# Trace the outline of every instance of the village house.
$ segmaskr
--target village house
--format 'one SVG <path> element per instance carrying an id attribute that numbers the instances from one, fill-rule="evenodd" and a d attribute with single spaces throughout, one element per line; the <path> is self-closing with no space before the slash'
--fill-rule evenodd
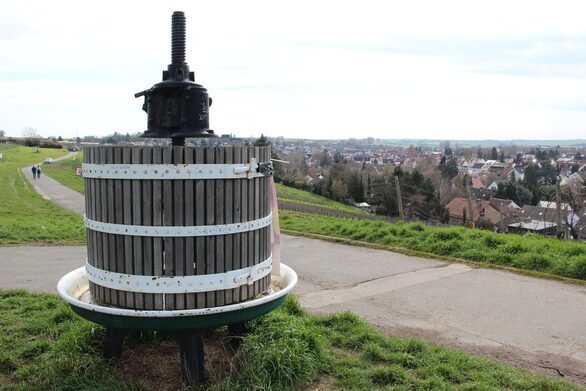
<path id="1" fill-rule="evenodd" d="M 500 214 L 497 208 L 494 207 L 489 201 L 483 200 L 472 200 L 473 218 L 475 223 L 482 221 L 488 221 L 493 224 L 497 225 L 500 221 Z M 470 217 L 468 202 L 467 198 L 456 197 L 445 206 L 449 213 L 449 223 L 455 225 L 462 224 L 464 220 L 469 221 Z"/>

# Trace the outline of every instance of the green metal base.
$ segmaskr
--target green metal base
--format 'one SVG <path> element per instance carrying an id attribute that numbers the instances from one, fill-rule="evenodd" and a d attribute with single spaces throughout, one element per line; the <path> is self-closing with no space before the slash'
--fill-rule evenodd
<path id="1" fill-rule="evenodd" d="M 192 316 L 156 317 L 141 317 L 123 316 L 88 310 L 71 304 L 72 310 L 82 317 L 92 322 L 106 326 L 115 328 L 148 331 L 168 331 L 191 330 L 203 330 L 226 325 L 230 325 L 240 323 L 254 319 L 271 311 L 281 304 L 285 300 L 286 294 L 274 300 L 255 306 L 226 312 Z"/>

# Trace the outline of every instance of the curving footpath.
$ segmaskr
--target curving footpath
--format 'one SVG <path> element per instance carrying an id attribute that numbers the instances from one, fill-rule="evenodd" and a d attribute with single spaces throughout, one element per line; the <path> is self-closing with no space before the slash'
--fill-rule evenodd
<path id="1" fill-rule="evenodd" d="M 350 246 L 312 239 L 283 235 L 283 261 L 296 270 L 300 278 L 296 293 L 299 300 L 310 312 L 322 314 L 346 310 L 352 311 L 373 325 L 394 336 L 418 338 L 509 363 L 520 367 L 553 375 L 586 386 L 586 287 L 528 277 L 512 273 L 443 262 L 384 251 Z M 29 247 L 0 247 L 0 289 L 18 288 L 54 292 L 58 279 L 67 272 L 82 265 L 85 254 L 85 247 Z M 79 213 L 83 210 L 83 196 L 45 177 L 35 183 L 35 188 L 57 203 Z"/>

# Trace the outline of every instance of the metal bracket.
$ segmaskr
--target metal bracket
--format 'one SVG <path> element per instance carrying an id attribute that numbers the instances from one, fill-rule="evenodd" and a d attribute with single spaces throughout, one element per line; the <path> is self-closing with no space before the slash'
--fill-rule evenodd
<path id="1" fill-rule="evenodd" d="M 272 219 L 272 212 L 270 214 L 260 219 L 237 223 L 213 225 L 189 226 L 154 226 L 130 225 L 100 222 L 84 217 L 85 226 L 90 230 L 112 234 L 135 236 L 164 237 L 184 237 L 207 236 L 224 235 L 251 231 L 260 229 L 271 225 Z"/>
<path id="2" fill-rule="evenodd" d="M 243 285 L 252 283 L 270 274 L 272 267 L 272 254 L 264 261 L 254 266 L 221 273 L 187 276 L 156 276 L 125 274 L 103 270 L 93 266 L 86 260 L 86 269 L 88 280 L 103 287 L 130 292 L 145 293 L 160 293 L 169 294 L 206 292 L 237 288 Z"/>
<path id="3" fill-rule="evenodd" d="M 188 180 L 213 179 L 249 179 L 268 176 L 259 171 L 259 164 L 272 164 L 268 162 L 258 164 L 256 158 L 252 158 L 250 164 L 97 164 L 83 163 L 81 171 L 84 178 L 140 180 L 173 180 L 177 179 Z"/>

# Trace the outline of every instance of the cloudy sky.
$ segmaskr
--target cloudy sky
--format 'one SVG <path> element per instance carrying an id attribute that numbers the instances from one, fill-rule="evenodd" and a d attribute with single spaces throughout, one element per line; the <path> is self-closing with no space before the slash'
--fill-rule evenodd
<path id="1" fill-rule="evenodd" d="M 170 16 L 175 9 L 185 11 L 187 18 L 187 62 L 214 99 L 210 112 L 212 128 L 218 133 L 233 133 L 240 136 L 268 135 L 309 138 L 345 138 L 350 137 L 472 139 L 557 139 L 586 138 L 586 3 L 578 1 L 335 1 L 159 1 L 37 1 L 3 2 L 0 17 L 0 129 L 18 137 L 27 126 L 37 129 L 40 134 L 68 137 L 144 131 L 147 115 L 141 110 L 142 100 L 132 96 L 158 82 L 170 59 Z"/>

